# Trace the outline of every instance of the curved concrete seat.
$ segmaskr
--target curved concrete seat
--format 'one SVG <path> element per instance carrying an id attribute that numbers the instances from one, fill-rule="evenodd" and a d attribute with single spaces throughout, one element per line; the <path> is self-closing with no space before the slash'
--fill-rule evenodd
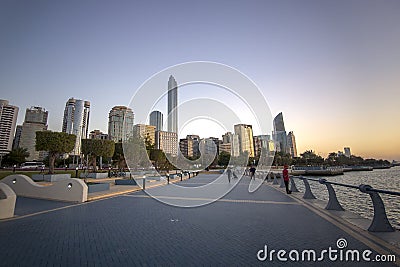
<path id="1" fill-rule="evenodd" d="M 16 174 L 18 175 L 11 175 L 4 178 L 2 182 L 8 185 L 14 191 L 17 196 L 55 200 L 75 202 L 83 202 L 87 201 L 88 188 L 86 184 L 80 179 L 72 178 L 56 182 L 51 185 L 45 186 L 39 185 L 26 175 Z"/>
<path id="2" fill-rule="evenodd" d="M 14 212 L 15 208 L 16 200 L 17 197 L 15 193 L 7 184 L 0 182 L 0 219 L 10 218 L 14 216 Z"/>

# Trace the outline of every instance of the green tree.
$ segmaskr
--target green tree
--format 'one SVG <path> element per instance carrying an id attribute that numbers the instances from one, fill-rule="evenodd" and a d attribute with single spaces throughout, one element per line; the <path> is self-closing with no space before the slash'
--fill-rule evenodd
<path id="1" fill-rule="evenodd" d="M 308 150 L 299 155 L 302 157 L 300 162 L 305 165 L 309 165 L 316 166 L 320 165 L 324 163 L 324 159 L 320 156 L 315 154 L 316 153 L 311 150 Z"/>
<path id="2" fill-rule="evenodd" d="M 122 143 L 123 151 L 127 165 L 133 170 L 138 170 L 149 169 L 153 167 L 151 162 L 149 159 L 150 150 L 146 149 L 145 139 L 139 136 L 135 136 Z"/>
<path id="3" fill-rule="evenodd" d="M 161 170 L 167 171 L 172 169 L 173 167 L 174 166 L 170 163 L 165 154 L 162 150 L 156 149 L 152 149 L 150 152 L 150 158 L 153 162 L 153 165 L 158 171 Z"/>
<path id="4" fill-rule="evenodd" d="M 14 149 L 8 154 L 4 157 L 3 161 L 5 165 L 19 165 L 24 162 L 25 162 L 27 157 L 30 155 L 26 148 L 18 148 Z"/>
<path id="5" fill-rule="evenodd" d="M 116 164 L 119 169 L 123 169 L 127 167 L 127 166 L 124 154 L 122 142 L 119 142 L 115 144 L 115 149 L 114 153 L 112 157 L 113 160 Z"/>
<path id="6" fill-rule="evenodd" d="M 37 131 L 36 134 L 36 151 L 48 151 L 49 155 L 49 173 L 52 174 L 54 173 L 54 164 L 56 157 L 63 153 L 67 153 L 71 152 L 74 148 L 76 139 L 76 135 L 61 132 L 41 131 Z"/>
<path id="7" fill-rule="evenodd" d="M 93 172 L 97 171 L 96 160 L 97 157 L 101 156 L 105 158 L 112 157 L 114 153 L 115 149 L 115 145 L 114 141 L 110 140 L 90 139 L 82 139 L 82 143 L 81 148 L 82 148 L 82 152 L 84 155 L 88 155 L 89 159 L 89 165 L 93 165 Z"/>
<path id="8" fill-rule="evenodd" d="M 230 153 L 226 152 L 227 151 L 223 151 L 219 154 L 218 159 L 218 165 L 225 166 L 227 166 L 229 163 L 231 157 Z"/>
<path id="9" fill-rule="evenodd" d="M 293 161 L 290 154 L 281 152 L 276 152 L 274 158 L 273 165 L 278 166 L 291 165 Z"/>

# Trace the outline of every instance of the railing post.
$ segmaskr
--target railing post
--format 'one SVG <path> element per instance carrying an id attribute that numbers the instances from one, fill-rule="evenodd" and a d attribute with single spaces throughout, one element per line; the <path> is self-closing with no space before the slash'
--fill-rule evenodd
<path id="1" fill-rule="evenodd" d="M 281 180 L 280 181 L 280 188 L 285 188 L 285 185 L 284 180 L 282 175 L 279 175 Z"/>
<path id="2" fill-rule="evenodd" d="M 329 200 L 327 206 L 324 208 L 327 210 L 331 210 L 344 211 L 343 207 L 340 204 L 338 200 L 334 189 L 331 184 L 327 183 L 326 179 L 321 178 L 320 180 L 319 178 L 319 183 L 324 184 L 327 188 L 329 195 Z"/>
<path id="3" fill-rule="evenodd" d="M 273 184 L 276 185 L 278 184 L 277 177 L 275 173 L 272 173 L 274 177 L 273 178 Z"/>
<path id="4" fill-rule="evenodd" d="M 369 194 L 373 203 L 374 209 L 374 215 L 373 220 L 370 226 L 369 225 L 368 231 L 373 232 L 391 232 L 395 231 L 388 220 L 387 217 L 384 204 L 378 192 L 371 191 L 372 187 L 371 186 L 362 184 L 358 187 L 361 192 Z"/>
<path id="5" fill-rule="evenodd" d="M 290 180 L 291 184 L 290 191 L 295 192 L 299 192 L 299 190 L 298 190 L 294 181 L 293 177 L 290 176 Z"/>
<path id="6" fill-rule="evenodd" d="M 303 196 L 304 199 L 316 199 L 316 198 L 313 194 L 312 192 L 309 184 L 307 178 L 301 177 L 299 178 L 302 179 L 304 183 L 305 188 L 305 192 Z"/>

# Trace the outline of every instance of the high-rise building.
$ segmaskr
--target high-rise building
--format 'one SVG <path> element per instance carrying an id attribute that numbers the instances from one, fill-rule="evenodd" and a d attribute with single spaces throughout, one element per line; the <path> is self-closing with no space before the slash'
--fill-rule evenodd
<path id="1" fill-rule="evenodd" d="M 186 138 L 182 139 L 180 139 L 179 146 L 181 152 L 185 157 L 190 158 L 196 158 L 200 156 L 200 152 L 199 147 L 200 137 L 197 135 L 187 135 Z"/>
<path id="2" fill-rule="evenodd" d="M 89 139 L 95 139 L 104 140 L 108 140 L 109 138 L 108 134 L 106 134 L 99 130 L 94 130 L 89 133 Z"/>
<path id="3" fill-rule="evenodd" d="M 162 131 L 163 129 L 163 114 L 159 111 L 152 111 L 150 114 L 150 125 L 151 125 L 156 127 L 156 131 Z"/>
<path id="4" fill-rule="evenodd" d="M 17 119 L 18 113 L 19 108 L 15 106 L 9 105 L 9 101 L 0 99 L 0 156 L 4 155 L 9 153 L 12 149 L 13 142 Z"/>
<path id="5" fill-rule="evenodd" d="M 261 135 L 257 136 L 254 136 L 254 140 L 255 152 L 256 157 L 261 155 L 261 151 L 263 150 L 265 154 L 263 155 L 266 156 L 270 156 L 273 151 L 274 150 L 270 150 L 270 146 L 271 136 L 269 135 Z"/>
<path id="6" fill-rule="evenodd" d="M 351 152 L 350 147 L 344 147 L 344 155 L 349 158 L 351 157 Z"/>
<path id="7" fill-rule="evenodd" d="M 115 142 L 121 142 L 126 141 L 133 137 L 134 115 L 133 111 L 129 108 L 124 106 L 115 106 L 109 111 L 108 129 L 108 133 L 109 139 Z"/>
<path id="8" fill-rule="evenodd" d="M 47 130 L 48 111 L 41 107 L 31 107 L 30 109 L 26 109 L 25 119 L 23 124 L 19 143 L 19 147 L 27 149 L 29 156 L 27 159 L 28 161 L 39 160 L 43 160 L 45 155 L 43 151 L 36 151 L 35 144 L 36 146 L 36 131 L 43 131 Z"/>
<path id="9" fill-rule="evenodd" d="M 231 145 L 233 144 L 229 143 L 222 143 L 221 145 L 220 143 L 219 149 L 219 153 L 224 152 L 226 152 L 232 155 L 232 147 Z"/>
<path id="10" fill-rule="evenodd" d="M 15 136 L 13 142 L 12 149 L 16 149 L 19 148 L 20 141 L 22 130 L 22 125 L 17 125 L 15 133 Z"/>
<path id="11" fill-rule="evenodd" d="M 88 139 L 88 132 L 90 109 L 90 103 L 91 102 L 77 99 L 71 98 L 67 101 L 64 113 L 62 131 L 67 133 L 76 135 L 76 140 L 74 150 L 69 154 L 74 155 L 80 155 L 81 151 L 81 139 Z"/>
<path id="12" fill-rule="evenodd" d="M 217 138 L 213 137 L 208 137 L 210 138 L 201 139 L 200 144 L 200 150 L 205 156 L 210 157 L 217 157 L 219 154 L 219 149 L 221 141 Z"/>
<path id="13" fill-rule="evenodd" d="M 295 136 L 292 130 L 288 134 L 287 139 L 288 149 L 289 147 L 289 152 L 292 157 L 297 157 L 297 150 Z"/>
<path id="14" fill-rule="evenodd" d="M 177 92 L 177 83 L 172 74 L 169 78 L 168 85 L 168 132 L 171 132 L 178 133 L 178 112 L 177 107 L 178 103 Z"/>
<path id="15" fill-rule="evenodd" d="M 290 153 L 287 142 L 287 136 L 285 128 L 284 123 L 282 112 L 275 117 L 273 122 L 274 126 L 273 138 L 276 144 L 275 147 L 277 148 L 277 152 Z"/>
<path id="16" fill-rule="evenodd" d="M 164 131 L 156 131 L 156 148 L 162 150 L 165 154 L 169 154 L 173 156 L 177 156 L 178 154 L 178 138 L 177 133 Z"/>
<path id="17" fill-rule="evenodd" d="M 151 125 L 140 124 L 136 124 L 135 126 L 134 124 L 133 130 L 134 136 L 144 138 L 142 139 L 148 138 L 151 144 L 155 145 L 155 137 L 156 127 Z"/>
<path id="18" fill-rule="evenodd" d="M 220 144 L 220 149 L 223 144 L 223 148 L 222 151 L 230 152 L 231 156 L 236 157 L 240 155 L 240 151 L 239 136 L 230 132 L 228 132 L 223 135 L 222 136 L 222 144 Z M 231 150 L 227 151 L 227 150 L 229 146 Z M 220 154 L 221 150 L 221 148 L 219 152 Z"/>
<path id="19" fill-rule="evenodd" d="M 234 125 L 235 135 L 236 133 L 239 137 L 239 141 L 240 153 L 248 152 L 249 157 L 253 157 L 255 156 L 254 149 L 254 144 L 252 127 L 251 125 L 241 124 L 236 124 L 238 125 Z"/>
<path id="20" fill-rule="evenodd" d="M 275 132 L 286 131 L 285 128 L 284 124 L 283 115 L 281 111 L 274 119 L 274 130 Z"/>

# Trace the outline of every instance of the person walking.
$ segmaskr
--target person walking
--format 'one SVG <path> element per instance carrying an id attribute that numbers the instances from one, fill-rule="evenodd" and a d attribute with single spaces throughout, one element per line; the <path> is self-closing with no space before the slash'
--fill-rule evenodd
<path id="1" fill-rule="evenodd" d="M 255 179 L 255 176 L 256 168 L 253 166 L 251 166 L 250 171 L 250 179 L 254 179 L 253 178 Z"/>
<path id="2" fill-rule="evenodd" d="M 230 183 L 231 179 L 232 170 L 229 168 L 227 168 L 227 172 L 226 170 L 228 178 L 228 182 Z"/>
<path id="3" fill-rule="evenodd" d="M 291 191 L 289 189 L 289 176 L 288 165 L 284 165 L 284 168 L 282 174 L 283 174 L 283 178 L 286 189 L 287 194 L 291 194 Z"/>

